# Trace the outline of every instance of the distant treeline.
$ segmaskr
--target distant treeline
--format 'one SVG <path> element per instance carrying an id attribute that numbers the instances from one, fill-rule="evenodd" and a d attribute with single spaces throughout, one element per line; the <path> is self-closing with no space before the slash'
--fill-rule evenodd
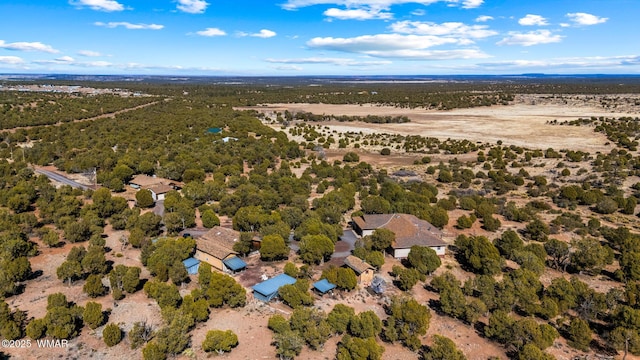
<path id="1" fill-rule="evenodd" d="M 577 120 L 569 121 L 557 122 L 557 119 L 549 123 L 553 125 L 563 125 L 580 126 L 584 125 L 591 126 L 595 126 L 594 131 L 601 133 L 606 135 L 607 139 L 615 143 L 620 147 L 625 148 L 631 151 L 637 151 L 640 137 L 640 118 L 626 117 L 621 117 L 617 119 L 613 118 L 597 117 L 592 117 L 588 119 L 582 118 Z"/>
<path id="2" fill-rule="evenodd" d="M 90 95 L 81 95 L 56 93 L 9 91 L 1 91 L 0 96 L 0 129 L 7 129 L 27 126 L 50 125 L 62 122 L 71 122 L 75 120 L 81 120 L 156 101 L 156 98 L 144 97 L 124 97 L 112 94 Z"/>
<path id="3" fill-rule="evenodd" d="M 410 119 L 406 116 L 379 116 L 375 115 L 359 116 L 348 116 L 344 115 L 338 116 L 334 115 L 316 114 L 309 112 L 299 112 L 292 116 L 286 110 L 285 115 L 285 119 L 290 117 L 299 120 L 310 121 L 315 122 L 336 120 L 342 122 L 348 122 L 359 121 L 369 123 L 403 123 L 410 122 Z"/>

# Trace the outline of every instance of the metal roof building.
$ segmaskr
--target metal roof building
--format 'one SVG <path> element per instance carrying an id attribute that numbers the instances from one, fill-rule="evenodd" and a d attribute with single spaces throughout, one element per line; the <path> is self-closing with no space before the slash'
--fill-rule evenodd
<path id="1" fill-rule="evenodd" d="M 330 291 L 337 287 L 336 286 L 335 284 L 331 283 L 326 279 L 322 279 L 319 281 L 314 283 L 313 285 L 314 289 L 315 289 L 322 294 L 325 294 Z"/>
<path id="2" fill-rule="evenodd" d="M 189 274 L 193 275 L 198 273 L 199 266 L 200 262 L 201 261 L 192 257 L 191 257 L 182 261 L 188 273 Z"/>
<path id="3" fill-rule="evenodd" d="M 281 286 L 293 284 L 296 282 L 296 279 L 288 275 L 284 274 L 280 274 L 272 278 L 257 284 L 253 286 L 253 294 L 256 299 L 266 302 L 268 302 L 278 295 L 278 291 Z"/>
<path id="4" fill-rule="evenodd" d="M 246 268 L 247 264 L 241 259 L 236 256 L 232 256 L 234 257 L 225 258 L 227 259 L 223 260 L 224 265 L 228 268 L 233 272 L 235 272 L 243 269 Z"/>

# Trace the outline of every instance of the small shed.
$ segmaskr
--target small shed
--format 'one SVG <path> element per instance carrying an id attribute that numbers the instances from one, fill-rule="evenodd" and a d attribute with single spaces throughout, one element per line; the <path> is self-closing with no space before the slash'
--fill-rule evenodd
<path id="1" fill-rule="evenodd" d="M 313 288 L 320 293 L 323 295 L 337 287 L 335 284 L 331 283 L 326 279 L 320 279 L 322 280 L 316 282 L 313 284 Z"/>
<path id="2" fill-rule="evenodd" d="M 253 294 L 256 299 L 266 302 L 268 302 L 277 296 L 279 288 L 285 285 L 295 284 L 296 279 L 288 275 L 284 274 L 280 274 L 272 278 L 257 284 L 253 286 Z"/>
<path id="3" fill-rule="evenodd" d="M 188 274 L 193 275 L 198 273 L 199 266 L 200 262 L 200 260 L 199 260 L 192 257 L 189 258 L 184 260 L 183 263 L 188 273 Z"/>
<path id="4" fill-rule="evenodd" d="M 356 273 L 358 280 L 358 284 L 366 287 L 370 284 L 374 276 L 375 268 L 363 260 L 352 255 L 351 255 L 344 259 L 345 266 L 350 268 Z"/>
<path id="5" fill-rule="evenodd" d="M 232 256 L 223 260 L 223 264 L 234 273 L 241 270 L 245 269 L 247 265 L 243 260 L 236 256 Z"/>

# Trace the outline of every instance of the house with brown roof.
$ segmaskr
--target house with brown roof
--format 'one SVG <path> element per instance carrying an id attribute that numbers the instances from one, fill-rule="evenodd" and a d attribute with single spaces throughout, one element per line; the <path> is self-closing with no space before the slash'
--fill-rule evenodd
<path id="1" fill-rule="evenodd" d="M 194 258 L 209 264 L 214 268 L 224 272 L 234 272 L 242 269 L 246 267 L 246 263 L 236 256 L 238 253 L 233 250 L 233 246 L 240 238 L 240 232 L 231 229 L 215 226 L 201 236 L 196 239 L 196 250 Z"/>
<path id="2" fill-rule="evenodd" d="M 392 253 L 395 258 L 407 258 L 411 246 L 424 246 L 432 248 L 440 256 L 444 256 L 447 244 L 442 239 L 443 235 L 442 231 L 428 222 L 410 214 L 367 214 L 353 218 L 353 226 L 354 230 L 358 235 L 363 236 L 371 235 L 375 229 L 384 228 L 394 232 L 395 236 L 395 241 L 391 244 Z"/>
<path id="3" fill-rule="evenodd" d="M 145 188 L 151 192 L 152 197 L 154 201 L 161 201 L 165 199 L 165 195 L 169 192 L 173 190 L 174 190 L 174 188 L 170 186 L 161 184 L 150 186 Z"/>
<path id="4" fill-rule="evenodd" d="M 375 268 L 363 260 L 355 256 L 351 255 L 344 259 L 345 266 L 349 267 L 356 273 L 358 280 L 358 284 L 365 287 L 370 285 L 372 281 L 374 276 Z"/>
<path id="5" fill-rule="evenodd" d="M 129 181 L 129 186 L 135 189 L 147 189 L 151 191 L 154 201 L 159 201 L 164 200 L 165 194 L 172 190 L 180 190 L 185 185 L 181 182 L 172 180 L 143 174 L 139 174 Z"/>

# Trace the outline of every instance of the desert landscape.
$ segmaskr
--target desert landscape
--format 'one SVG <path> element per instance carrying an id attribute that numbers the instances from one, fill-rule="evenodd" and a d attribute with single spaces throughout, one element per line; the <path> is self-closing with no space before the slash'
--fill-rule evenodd
<path id="1" fill-rule="evenodd" d="M 637 94 L 516 94 L 506 103 L 441 110 L 414 106 L 279 102 L 248 106 L 208 96 L 177 95 L 170 87 L 155 89 L 167 100 L 133 106 L 126 100 L 111 113 L 37 126 L 24 119 L 20 126 L 4 130 L 4 166 L 19 175 L 8 180 L 0 198 L 5 218 L 5 238 L 20 244 L 1 266 L 18 280 L 1 282 L 6 305 L 3 320 L 18 329 L 6 328 L 0 335 L 32 345 L 2 349 L 4 355 L 19 359 L 78 358 L 207 358 L 215 354 L 228 359 L 360 359 L 358 352 L 367 352 L 367 359 L 543 359 L 637 358 L 634 315 L 638 312 L 637 240 L 640 236 L 636 205 L 640 181 L 635 120 L 640 108 Z M 396 239 L 406 228 L 358 234 L 357 219 L 397 214 L 410 215 L 441 232 L 438 246 L 413 246 L 406 256 L 395 256 Z M 238 256 L 246 266 L 240 272 L 204 266 L 189 274 L 183 261 L 202 255 L 204 235 L 222 227 L 237 234 L 229 256 Z M 344 261 L 349 254 L 373 263 L 372 272 L 387 284 L 382 294 L 355 282 L 356 274 Z M 273 300 L 264 302 L 252 290 L 257 283 L 288 273 L 296 283 L 282 286 Z M 399 302 L 423 312 L 412 326 L 422 328 L 401 337 L 395 333 L 411 320 L 394 321 Z M 312 283 L 322 279 L 334 280 L 338 287 L 325 295 L 313 290 Z M 64 346 L 53 348 L 39 346 L 42 339 L 65 339 Z M 46 170 L 71 180 L 62 183 L 39 174 Z M 100 306 L 103 321 L 94 321 L 87 309 Z M 133 268 L 133 285 L 126 286 L 120 277 Z M 37 94 L 51 103 L 65 95 Z M 28 271 L 14 271 L 27 259 Z M 476 93 L 459 95 L 474 102 Z M 353 311 L 353 315 L 331 315 L 338 311 Z M 252 89 L 241 96 L 258 96 Z"/>
<path id="2" fill-rule="evenodd" d="M 640 52 L 638 46 L 640 1 L 626 0 L 277 0 L 210 1 L 206 0 L 33 0 L 0 2 L 0 244 L 0 359 L 294 360 L 640 360 Z"/>
<path id="3" fill-rule="evenodd" d="M 550 148 L 589 151 L 593 153 L 608 151 L 612 149 L 606 138 L 587 127 L 557 127 L 549 126 L 549 122 L 560 122 L 593 117 L 616 118 L 640 115 L 640 106 L 633 103 L 633 99 L 640 99 L 635 95 L 623 95 L 631 103 L 624 106 L 602 108 L 602 98 L 609 98 L 613 96 L 569 97 L 572 101 L 555 99 L 550 95 L 518 95 L 510 105 L 447 110 L 443 111 L 419 109 L 408 109 L 372 104 L 353 105 L 317 104 L 268 104 L 252 107 L 239 107 L 239 109 L 256 110 L 274 119 L 277 112 L 308 112 L 321 115 L 367 116 L 372 114 L 380 116 L 407 116 L 412 122 L 400 124 L 368 124 L 364 126 L 361 122 L 349 123 L 333 121 L 323 122 L 322 125 L 338 132 L 353 132 L 366 134 L 379 133 L 410 135 L 418 135 L 443 139 L 454 139 L 493 143 L 500 141 L 510 145 L 542 149 Z"/>

